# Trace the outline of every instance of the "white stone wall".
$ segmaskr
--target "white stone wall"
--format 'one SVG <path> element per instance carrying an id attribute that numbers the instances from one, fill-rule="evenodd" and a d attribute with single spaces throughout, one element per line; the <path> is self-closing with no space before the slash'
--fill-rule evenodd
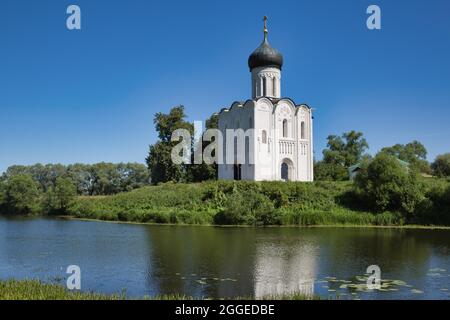
<path id="1" fill-rule="evenodd" d="M 281 98 L 281 72 L 278 68 L 272 67 L 261 67 L 252 69 L 252 98 L 255 99 L 261 97 L 266 97 Z"/>
<path id="2" fill-rule="evenodd" d="M 234 103 L 230 109 L 223 109 L 219 115 L 219 128 L 222 132 L 224 137 L 223 145 L 218 146 L 224 148 L 224 158 L 230 151 L 233 155 L 236 150 L 226 150 L 227 138 L 225 129 L 254 129 L 254 134 L 249 137 L 250 141 L 249 145 L 245 150 L 246 162 L 242 164 L 242 179 L 259 181 L 266 180 L 282 180 L 281 166 L 284 161 L 288 167 L 288 179 L 295 181 L 313 181 L 313 144 L 312 111 L 307 105 L 296 106 L 290 99 L 281 99 L 274 105 L 269 98 L 260 98 L 256 100 L 249 100 L 244 104 Z M 234 178 L 234 169 L 232 164 L 219 165 L 219 179 L 225 179 L 230 180 Z M 254 158 L 254 164 L 248 164 L 250 158 Z M 283 125 L 286 120 L 285 130 L 284 134 Z"/>

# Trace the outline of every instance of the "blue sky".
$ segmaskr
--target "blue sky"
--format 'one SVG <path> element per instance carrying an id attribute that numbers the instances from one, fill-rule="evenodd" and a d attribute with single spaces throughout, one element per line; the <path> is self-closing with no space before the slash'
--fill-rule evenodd
<path id="1" fill-rule="evenodd" d="M 245 100 L 250 97 L 250 75 L 247 65 L 247 57 L 262 41 L 262 15 L 269 15 L 269 42 L 284 54 L 282 95 L 315 108 L 315 157 L 320 158 L 328 135 L 355 129 L 364 132 L 373 154 L 384 146 L 419 140 L 428 148 L 430 161 L 438 154 L 450 151 L 450 0 L 419 0 L 401 1 L 360 0 L 224 1 L 64 0 L 4 0 L 0 6 L 0 172 L 13 164 L 52 163 L 144 161 L 150 144 L 157 140 L 152 120 L 156 112 L 165 112 L 175 105 L 184 104 L 190 120 L 202 120 L 236 100 Z M 69 31 L 66 27 L 66 8 L 71 4 L 80 5 L 82 12 L 82 31 Z M 382 30 L 371 31 L 366 28 L 366 8 L 371 4 L 380 5 L 382 12 Z"/>

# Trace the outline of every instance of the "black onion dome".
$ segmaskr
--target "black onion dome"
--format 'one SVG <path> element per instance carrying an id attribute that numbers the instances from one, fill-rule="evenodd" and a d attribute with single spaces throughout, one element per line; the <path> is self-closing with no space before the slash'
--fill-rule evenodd
<path id="1" fill-rule="evenodd" d="M 268 66 L 274 66 L 281 69 L 283 64 L 283 57 L 281 53 L 270 45 L 267 39 L 267 32 L 265 32 L 263 41 L 259 47 L 249 56 L 248 63 L 250 71 L 255 68 L 259 67 Z"/>

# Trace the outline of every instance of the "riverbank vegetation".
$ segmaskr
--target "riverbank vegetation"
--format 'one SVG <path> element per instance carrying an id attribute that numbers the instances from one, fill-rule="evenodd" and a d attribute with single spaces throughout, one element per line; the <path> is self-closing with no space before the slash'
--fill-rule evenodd
<path id="1" fill-rule="evenodd" d="M 369 146 L 361 132 L 351 131 L 342 134 L 329 136 L 327 146 L 323 151 L 323 159 L 314 163 L 315 183 L 291 182 L 275 182 L 217 181 L 217 166 L 213 164 L 176 164 L 171 161 L 171 133 L 180 127 L 193 131 L 193 125 L 187 121 L 184 106 L 173 107 L 168 114 L 156 113 L 154 121 L 159 140 L 151 146 L 146 160 L 147 166 L 140 164 L 121 164 L 102 163 L 91 165 L 76 164 L 67 166 L 58 165 L 11 166 L 0 178 L 0 213 L 22 215 L 70 215 L 75 217 L 119 221 L 186 224 L 245 225 L 259 226 L 272 225 L 401 225 L 405 224 L 450 225 L 450 154 L 445 154 L 437 157 L 431 165 L 426 161 L 427 151 L 419 141 L 384 148 L 374 157 L 366 153 Z M 217 128 L 217 116 L 213 116 L 206 121 L 206 128 Z M 353 171 L 354 181 L 350 181 L 349 167 L 356 167 L 358 171 Z M 192 150 L 200 147 L 192 140 Z"/>
<path id="2" fill-rule="evenodd" d="M 121 300 L 132 299 L 125 294 L 126 293 L 108 295 L 90 292 L 69 291 L 61 285 L 57 284 L 49 284 L 43 283 L 37 280 L 13 280 L 1 281 L 0 279 L 0 300 Z M 201 300 L 190 296 L 175 294 L 169 295 L 161 295 L 153 297 L 147 296 L 138 298 L 138 300 Z M 298 293 L 288 295 L 267 297 L 267 299 L 284 300 L 305 300 L 320 299 L 316 296 L 309 296 Z M 229 300 L 239 300 L 243 299 L 250 300 L 255 300 L 255 297 L 238 297 Z"/>
<path id="3" fill-rule="evenodd" d="M 85 197 L 77 198 L 68 209 L 68 214 L 80 218 L 138 222 L 185 224 L 248 225 L 256 226 L 277 225 L 378 225 L 382 226 L 412 224 L 435 225 L 450 225 L 450 188 L 448 182 L 439 180 L 418 183 L 422 186 L 417 190 L 417 194 L 407 189 L 402 190 L 394 184 L 392 189 L 373 190 L 374 200 L 369 201 L 364 190 L 357 189 L 351 182 L 318 182 L 312 183 L 290 182 L 206 182 L 195 184 L 176 184 L 170 183 L 146 187 L 129 192 L 107 197 Z"/>
<path id="4" fill-rule="evenodd" d="M 77 196 L 76 188 L 69 178 L 57 177 L 55 185 L 43 193 L 31 176 L 24 174 L 17 174 L 1 185 L 0 196 L 0 212 L 8 214 L 47 214 L 68 215 L 79 218 L 152 223 L 265 226 L 270 225 L 396 225 L 412 224 L 431 225 L 450 225 L 450 182 L 446 179 L 420 177 L 416 172 L 404 167 L 392 156 L 382 153 L 364 163 L 355 181 L 280 182 L 208 181 L 197 183 L 164 183 L 157 185 L 149 185 L 130 191 L 107 196 Z"/>

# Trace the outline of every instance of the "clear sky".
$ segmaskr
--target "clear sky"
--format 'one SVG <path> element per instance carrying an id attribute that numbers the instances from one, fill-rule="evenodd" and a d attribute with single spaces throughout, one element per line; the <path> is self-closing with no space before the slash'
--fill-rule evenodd
<path id="1" fill-rule="evenodd" d="M 236 101 L 250 98 L 250 75 L 247 65 L 248 56 L 262 41 L 262 16 L 269 15 L 269 42 L 283 53 L 285 61 L 282 77 L 282 95 L 315 108 L 315 156 L 320 159 L 328 135 L 355 129 L 365 133 L 372 155 L 384 146 L 419 140 L 427 147 L 430 161 L 438 154 L 450 151 L 450 1 L 446 0 L 369 0 L 294 0 L 290 1 L 238 0 L 217 1 L 97 0 L 2 0 L 0 9 L 0 172 L 12 164 L 96 162 L 144 162 L 150 144 L 157 140 L 152 120 L 156 112 L 166 112 L 173 106 L 184 104 L 190 120 L 201 120 Z M 82 31 L 69 31 L 66 27 L 66 8 L 71 4 L 80 5 L 82 12 Z M 380 5 L 382 12 L 382 30 L 369 31 L 366 26 L 366 9 L 371 4 Z"/>

